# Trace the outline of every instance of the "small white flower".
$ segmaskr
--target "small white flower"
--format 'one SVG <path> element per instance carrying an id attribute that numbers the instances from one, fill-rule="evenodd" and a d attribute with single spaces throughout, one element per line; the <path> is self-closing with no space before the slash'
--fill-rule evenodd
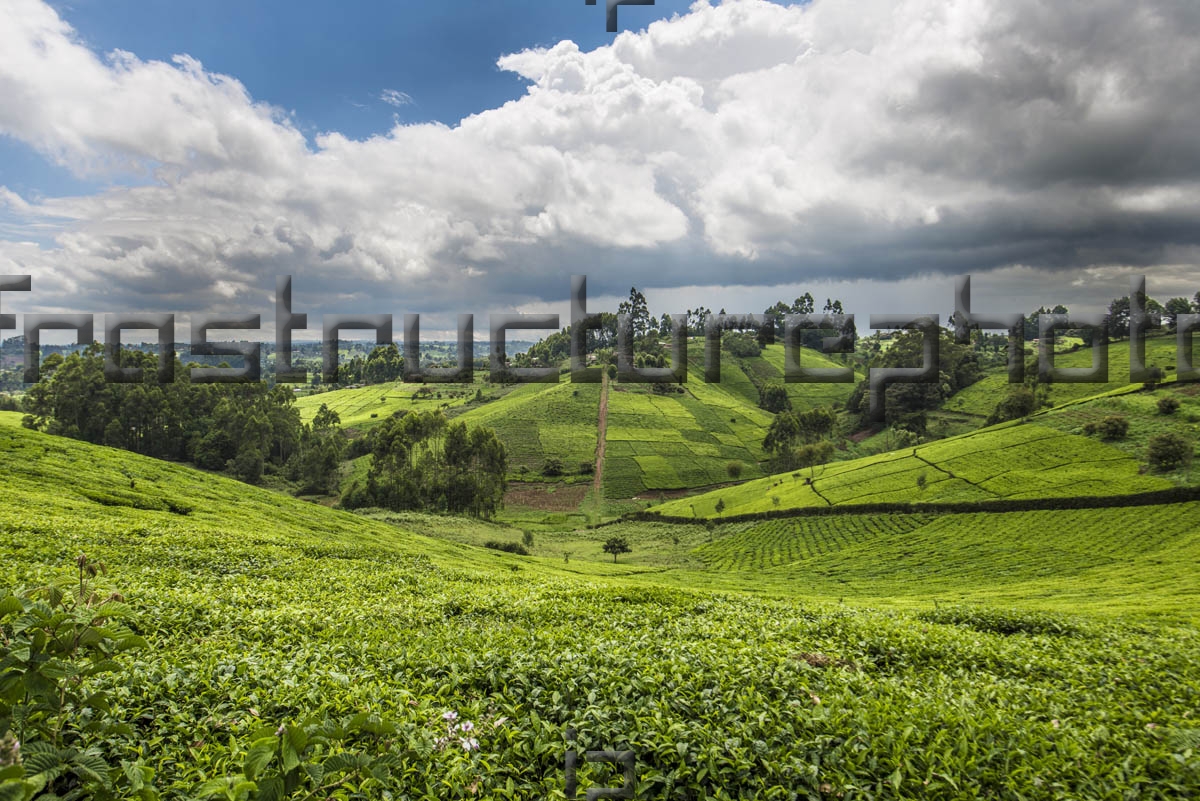
<path id="1" fill-rule="evenodd" d="M 474 738 L 461 738 L 460 742 L 465 751 L 478 750 L 478 741 Z"/>
<path id="2" fill-rule="evenodd" d="M 457 725 L 457 730 L 464 732 L 469 732 L 473 730 L 474 726 L 471 721 L 465 721 Z"/>
<path id="3" fill-rule="evenodd" d="M 454 721 L 459 717 L 455 711 L 446 711 L 442 716 L 444 720 L 449 721 Z"/>

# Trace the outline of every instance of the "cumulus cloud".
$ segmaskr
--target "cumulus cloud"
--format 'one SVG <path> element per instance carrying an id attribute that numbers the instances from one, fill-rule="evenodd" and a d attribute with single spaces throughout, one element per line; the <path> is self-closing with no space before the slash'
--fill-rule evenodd
<path id="1" fill-rule="evenodd" d="M 688 14 L 618 35 L 610 45 L 585 53 L 570 41 L 499 57 L 498 65 L 529 81 L 523 97 L 456 123 L 404 125 L 363 141 L 330 132 L 307 141 L 285 112 L 249 95 L 235 77 L 212 74 L 185 54 L 167 63 L 91 51 L 55 11 L 39 0 L 10 0 L 0 12 L 0 130 L 80 174 L 142 172 L 153 183 L 31 203 L 0 187 L 0 206 L 41 230 L 53 227 L 53 245 L 34 246 L 0 228 L 0 270 L 32 273 L 44 303 L 187 311 L 203 309 L 231 294 L 251 309 L 268 311 L 274 274 L 292 273 L 307 311 L 500 311 L 565 298 L 571 273 L 587 273 L 596 292 L 675 286 L 762 286 L 810 281 L 902 280 L 929 273 L 1096 271 L 1144 270 L 1190 281 L 1200 240 L 1200 7 L 1192 0 L 1157 0 L 1133 5 L 1115 0 L 819 0 L 798 7 L 751 0 L 694 4 Z M 412 98 L 389 88 L 380 99 L 398 107 Z"/>

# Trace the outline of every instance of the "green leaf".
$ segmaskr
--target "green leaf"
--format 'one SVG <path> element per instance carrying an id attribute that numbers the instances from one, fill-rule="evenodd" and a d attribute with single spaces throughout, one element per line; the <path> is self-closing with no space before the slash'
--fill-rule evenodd
<path id="1" fill-rule="evenodd" d="M 256 744 L 248 751 L 243 764 L 243 773 L 246 779 L 253 781 L 257 779 L 263 768 L 271 761 L 275 754 L 275 746 L 273 742 Z"/>

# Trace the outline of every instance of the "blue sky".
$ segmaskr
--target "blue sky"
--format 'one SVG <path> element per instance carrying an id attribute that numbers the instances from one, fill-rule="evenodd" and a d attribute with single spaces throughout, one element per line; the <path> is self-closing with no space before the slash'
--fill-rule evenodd
<path id="1" fill-rule="evenodd" d="M 95 51 L 127 50 L 146 60 L 167 60 L 180 52 L 198 58 L 208 71 L 236 76 L 255 97 L 295 113 L 298 127 L 308 135 L 333 129 L 357 140 L 386 132 L 398 118 L 403 123 L 438 121 L 452 126 L 464 117 L 521 97 L 527 82 L 495 65 L 499 55 L 571 39 L 587 50 L 612 42 L 615 34 L 606 33 L 603 0 L 591 7 L 582 0 L 399 0 L 395 2 L 288 0 L 209 0 L 189 3 L 159 0 L 56 0 L 50 3 Z M 0 183 L 25 196 L 92 192 L 114 183 L 138 183 L 128 176 L 104 181 L 82 179 L 44 159 L 28 146 L 0 135 Z M 687 10 L 691 0 L 657 0 L 653 6 L 627 6 L 619 10 L 621 29 L 636 29 Z M 380 99 L 385 89 L 406 93 L 413 101 L 397 107 Z"/>

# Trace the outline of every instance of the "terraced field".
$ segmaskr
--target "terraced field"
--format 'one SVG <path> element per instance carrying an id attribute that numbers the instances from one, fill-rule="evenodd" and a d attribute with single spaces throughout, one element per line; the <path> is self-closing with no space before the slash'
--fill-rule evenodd
<path id="1" fill-rule="evenodd" d="M 650 508 L 656 514 L 689 517 L 717 517 L 776 510 L 882 502 L 945 502 L 1126 494 L 1170 488 L 1172 481 L 1140 473 L 1140 459 L 1093 439 L 1034 424 L 1009 424 L 908 449 L 755 480 L 693 497 L 675 500 Z"/>
<path id="2" fill-rule="evenodd" d="M 729 481 L 728 464 L 735 461 L 743 466 L 742 477 L 762 476 L 757 463 L 763 458 L 761 442 L 772 415 L 745 403 L 740 397 L 724 390 L 721 384 L 708 385 L 690 378 L 681 394 L 656 395 L 645 385 L 613 385 L 609 398 L 606 455 L 603 481 L 606 498 L 628 498 L 641 492 L 701 486 Z"/>
<path id="3" fill-rule="evenodd" d="M 429 394 L 419 393 L 423 385 L 398 382 L 335 390 L 296 398 L 296 405 L 303 422 L 310 423 L 323 404 L 338 414 L 343 427 L 371 428 L 398 411 L 425 411 L 461 407 L 474 397 L 476 386 L 452 384 L 427 386 L 433 391 Z"/>
<path id="4" fill-rule="evenodd" d="M 1156 610 L 1188 615 L 1200 608 L 1200 573 L 1194 570 L 1170 570 L 1170 565 L 1200 564 L 1200 502 L 1146 507 L 932 515 L 842 515 L 765 521 L 720 529 L 714 542 L 697 547 L 692 553 L 727 582 L 737 582 L 733 574 L 744 573 L 747 586 L 787 588 L 800 594 L 899 599 L 981 600 L 1063 609 L 1121 608 L 1125 611 Z"/>
<path id="5" fill-rule="evenodd" d="M 561 460 L 564 469 L 568 475 L 580 476 L 582 464 L 594 465 L 596 454 L 600 384 L 575 384 L 565 381 L 555 384 L 525 384 L 515 387 L 503 397 L 464 412 L 459 418 L 469 426 L 485 426 L 494 428 L 508 451 L 510 472 L 514 477 L 541 477 L 546 460 L 553 457 Z"/>
<path id="6" fill-rule="evenodd" d="M 1049 399 L 1054 406 L 1121 388 L 1129 384 L 1129 347 L 1127 341 L 1110 343 L 1108 352 L 1109 382 L 1104 384 L 1060 383 L 1051 385 Z M 947 411 L 967 413 L 984 417 L 990 415 L 999 401 L 1003 399 L 1009 388 L 1006 368 L 1000 368 L 948 399 L 943 408 Z M 1165 380 L 1172 380 L 1175 369 L 1176 351 L 1174 337 L 1160 336 L 1146 340 L 1146 364 L 1163 368 Z M 1091 367 L 1091 350 L 1086 347 L 1072 353 L 1062 353 L 1055 357 L 1055 367 L 1082 368 Z"/>

